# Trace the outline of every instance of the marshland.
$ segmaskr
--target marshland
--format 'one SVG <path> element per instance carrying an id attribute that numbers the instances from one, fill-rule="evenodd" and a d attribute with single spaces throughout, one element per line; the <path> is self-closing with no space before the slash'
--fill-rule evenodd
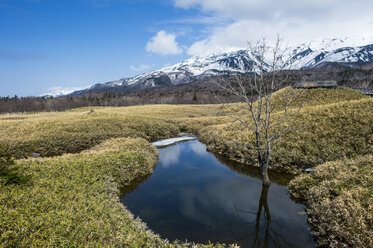
<path id="1" fill-rule="evenodd" d="M 150 228 L 138 213 L 131 212 L 122 197 L 139 189 L 155 176 L 157 162 L 162 149 L 158 151 L 152 142 L 185 134 L 196 135 L 214 158 L 219 157 L 240 164 L 232 170 L 243 175 L 249 170 L 257 171 L 257 157 L 254 151 L 242 145 L 254 143 L 254 134 L 233 121 L 226 113 L 241 113 L 240 104 L 208 105 L 160 105 L 78 108 L 62 112 L 0 114 L 1 175 L 0 180 L 0 247 L 30 247 L 53 246 L 82 247 L 172 247 L 235 246 L 236 242 L 228 242 L 224 239 L 209 243 L 208 240 L 188 238 L 183 236 L 178 239 L 160 234 Z M 288 119 L 286 125 L 302 127 L 284 135 L 273 148 L 270 175 L 273 179 L 269 192 L 281 186 L 283 193 L 290 191 L 292 204 L 305 204 L 296 211 L 305 212 L 304 222 L 310 230 L 314 244 L 331 247 L 368 247 L 372 245 L 373 168 L 373 98 L 351 89 L 340 87 L 333 89 L 307 89 L 298 103 L 306 103 L 297 115 Z M 282 95 L 292 90 L 294 94 L 299 90 L 288 87 L 274 93 L 273 98 L 281 107 Z M 273 115 L 273 121 L 283 113 L 284 109 L 279 108 Z M 208 167 L 212 175 L 224 172 Z M 189 174 L 185 173 L 184 180 L 188 181 Z M 258 204 L 260 191 L 254 201 Z M 306 173 L 305 169 L 311 169 L 312 173 Z"/>

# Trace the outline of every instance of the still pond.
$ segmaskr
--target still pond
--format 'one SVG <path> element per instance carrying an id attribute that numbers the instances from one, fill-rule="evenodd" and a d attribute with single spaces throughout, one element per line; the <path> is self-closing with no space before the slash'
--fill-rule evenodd
<path id="1" fill-rule="evenodd" d="M 159 146 L 159 160 L 152 175 L 144 181 L 139 183 L 123 196 L 122 202 L 135 216 L 139 216 L 154 232 L 171 241 L 177 240 L 199 243 L 218 242 L 227 244 L 236 243 L 242 247 L 316 247 L 308 227 L 306 216 L 301 214 L 306 207 L 291 200 L 286 188 L 286 185 L 291 178 L 285 174 L 270 173 L 271 184 L 269 188 L 263 188 L 258 168 L 245 166 L 227 161 L 206 151 L 206 146 L 193 137 L 189 137 L 187 141 L 171 144 L 172 142 L 163 141 L 154 143 Z"/>

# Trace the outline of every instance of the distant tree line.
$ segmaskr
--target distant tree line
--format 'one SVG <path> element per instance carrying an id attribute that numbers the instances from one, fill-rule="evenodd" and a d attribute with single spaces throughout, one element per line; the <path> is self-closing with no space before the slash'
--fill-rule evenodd
<path id="1" fill-rule="evenodd" d="M 127 94 L 109 93 L 94 93 L 78 96 L 48 97 L 20 97 L 16 96 L 10 97 L 0 97 L 0 113 L 31 112 L 65 111 L 73 108 L 95 106 L 126 106 L 150 104 L 208 104 L 219 103 L 220 98 L 225 100 L 223 101 L 234 102 L 238 100 L 224 92 L 216 90 L 210 91 L 202 91 L 183 90 L 179 91 L 166 92 L 152 91 Z"/>

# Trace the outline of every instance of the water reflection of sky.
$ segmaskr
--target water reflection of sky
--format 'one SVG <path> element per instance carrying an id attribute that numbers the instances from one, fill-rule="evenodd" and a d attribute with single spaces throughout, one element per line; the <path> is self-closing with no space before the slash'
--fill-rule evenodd
<path id="1" fill-rule="evenodd" d="M 158 165 L 159 165 L 166 168 L 172 165 L 176 166 L 181 164 L 181 160 L 180 162 L 181 157 L 185 157 L 185 154 L 189 154 L 193 153 L 196 155 L 200 156 L 204 156 L 209 155 L 206 151 L 206 146 L 199 142 L 188 142 L 188 145 L 181 145 L 181 143 L 167 147 L 168 148 L 159 149 L 160 156 L 159 157 Z M 183 153 L 183 156 L 181 156 L 181 153 Z"/>
<path id="2" fill-rule="evenodd" d="M 165 149 L 160 150 L 160 154 L 159 158 L 158 165 L 163 167 L 166 168 L 170 166 L 171 165 L 177 165 L 179 160 L 179 158 L 182 148 L 181 146 L 174 145 L 167 148 L 167 150 Z"/>
<path id="3" fill-rule="evenodd" d="M 163 237 L 171 240 L 178 239 L 205 243 L 209 240 L 224 242 L 238 242 L 242 247 L 251 246 L 256 240 L 259 247 L 266 243 L 264 239 L 268 239 L 268 245 L 274 247 L 281 245 L 287 247 L 313 247 L 313 242 L 306 223 L 306 217 L 300 214 L 303 210 L 303 206 L 290 200 L 285 187 L 272 183 L 269 189 L 267 200 L 271 218 L 269 226 L 265 225 L 267 218 L 262 214 L 260 220 L 260 228 L 256 230 L 256 220 L 260 198 L 262 193 L 262 185 L 259 179 L 237 173 L 228 167 L 222 164 L 210 153 L 206 152 L 206 146 L 196 140 L 176 144 L 167 148 L 159 149 L 160 154 L 158 163 L 153 175 L 133 192 L 129 194 L 123 199 L 123 203 L 136 215 L 143 219 L 148 225 L 152 229 Z"/>

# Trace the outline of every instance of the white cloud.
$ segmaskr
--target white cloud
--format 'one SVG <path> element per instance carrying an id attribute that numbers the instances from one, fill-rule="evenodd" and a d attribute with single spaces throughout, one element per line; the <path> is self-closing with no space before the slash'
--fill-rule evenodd
<path id="1" fill-rule="evenodd" d="M 164 30 L 157 32 L 156 36 L 152 37 L 150 41 L 149 40 L 146 46 L 146 51 L 149 52 L 157 53 L 163 55 L 168 55 L 179 54 L 183 52 L 183 51 L 175 40 L 176 39 L 176 35 L 172 34 L 167 34 Z"/>
<path id="2" fill-rule="evenodd" d="M 200 10 L 202 14 L 218 18 L 225 19 L 230 18 L 231 22 L 224 25 L 216 25 L 204 39 L 198 41 L 191 45 L 187 52 L 192 55 L 205 53 L 215 51 L 246 47 L 247 41 L 256 40 L 264 36 L 270 39 L 278 33 L 287 41 L 292 44 L 303 42 L 313 39 L 320 38 L 328 38 L 365 35 L 371 36 L 373 33 L 373 17 L 372 13 L 373 5 L 373 1 L 369 0 L 357 0 L 353 1 L 347 0 L 281 0 L 283 1 L 274 0 L 174 0 L 175 6 L 181 8 L 187 9 L 194 8 Z"/>
<path id="3" fill-rule="evenodd" d="M 179 7 L 183 8 L 188 9 L 195 6 L 196 5 L 200 2 L 202 1 L 194 0 L 175 0 L 175 4 L 178 8 Z"/>
<path id="4" fill-rule="evenodd" d="M 139 72 L 144 71 L 150 68 L 150 65 L 142 64 L 138 66 L 131 65 L 130 68 L 132 71 Z"/>

